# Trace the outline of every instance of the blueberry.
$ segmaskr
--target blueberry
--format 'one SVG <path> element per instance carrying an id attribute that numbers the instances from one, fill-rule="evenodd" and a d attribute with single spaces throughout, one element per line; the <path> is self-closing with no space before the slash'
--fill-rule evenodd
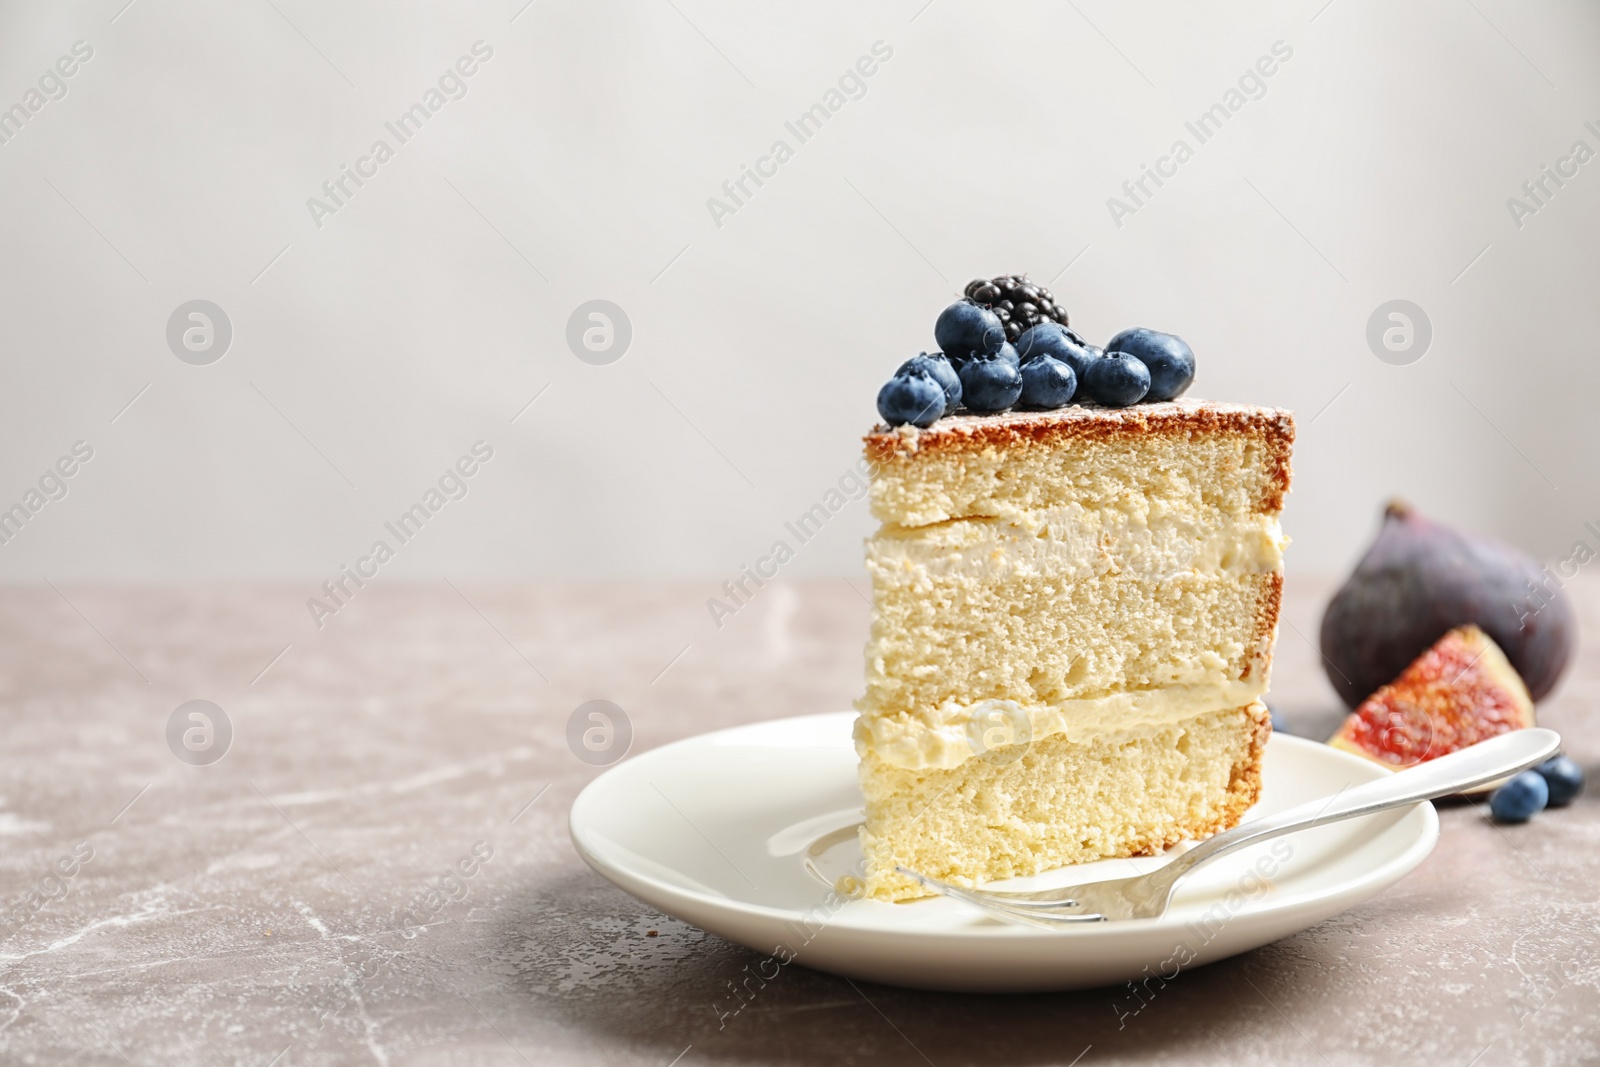
<path id="1" fill-rule="evenodd" d="M 1083 387 L 1089 398 L 1100 404 L 1111 407 L 1124 407 L 1137 403 L 1147 395 L 1151 382 L 1151 375 L 1145 364 L 1130 354 L 1112 351 L 1088 364 L 1083 375 Z"/>
<path id="2" fill-rule="evenodd" d="M 1548 790 L 1548 807 L 1561 807 L 1571 803 L 1584 789 L 1584 773 L 1577 763 L 1565 755 L 1558 755 L 1534 769 L 1545 780 Z"/>
<path id="3" fill-rule="evenodd" d="M 1050 356 L 1070 366 L 1080 380 L 1088 363 L 1093 357 L 1085 348 L 1080 338 L 1065 327 L 1053 322 L 1042 322 L 1023 332 L 1014 345 L 1023 364 L 1038 356 Z"/>
<path id="4" fill-rule="evenodd" d="M 945 412 L 946 392 L 927 370 L 918 369 L 892 378 L 880 390 L 877 400 L 878 411 L 888 425 L 893 426 L 909 423 L 922 427 L 928 427 Z"/>
<path id="5" fill-rule="evenodd" d="M 1146 399 L 1151 402 L 1170 400 L 1182 394 L 1193 381 L 1195 374 L 1195 358 L 1192 349 L 1180 337 L 1141 327 L 1124 330 L 1111 339 L 1107 346 L 1108 351 L 1130 354 L 1143 362 L 1149 370 L 1151 383 Z"/>
<path id="6" fill-rule="evenodd" d="M 964 359 L 957 359 L 947 353 L 946 356 L 958 373 L 966 364 L 974 358 L 998 358 L 1020 369 L 1021 361 L 1016 349 L 1010 342 L 1004 342 L 998 351 L 990 354 L 970 353 Z"/>
<path id="7" fill-rule="evenodd" d="M 938 316 L 934 331 L 939 346 L 958 366 L 974 353 L 990 354 L 998 351 L 1005 340 L 1005 329 L 995 313 L 970 301 L 963 300 L 949 306 Z"/>
<path id="8" fill-rule="evenodd" d="M 1544 778 L 1536 771 L 1525 771 L 1518 774 L 1492 794 L 1490 800 L 1491 813 L 1497 821 L 1508 823 L 1525 823 L 1546 807 L 1550 796 L 1549 788 Z"/>
<path id="9" fill-rule="evenodd" d="M 895 376 L 900 377 L 919 370 L 928 374 L 943 388 L 946 399 L 943 414 L 950 415 L 961 405 L 962 391 L 959 377 L 955 369 L 941 352 L 929 353 L 924 352 L 907 361 L 896 371 Z"/>
<path id="10" fill-rule="evenodd" d="M 1089 365 L 1099 359 L 1104 357 L 1105 350 L 1099 346 L 1085 343 L 1081 346 L 1085 354 L 1083 358 L 1081 368 L 1076 368 L 1080 385 L 1080 401 L 1083 397 L 1083 382 Z"/>
<path id="11" fill-rule="evenodd" d="M 985 356 L 977 355 L 967 361 L 960 370 L 964 401 L 968 408 L 977 412 L 998 412 L 1010 407 L 1020 398 L 1023 387 L 1021 374 L 1015 365 L 997 353 Z"/>
<path id="12" fill-rule="evenodd" d="M 1020 373 L 1022 383 L 1021 402 L 1028 407 L 1051 409 L 1063 407 L 1072 399 L 1077 387 L 1077 376 L 1072 366 L 1051 356 L 1040 354 L 1022 365 Z"/>
<path id="13" fill-rule="evenodd" d="M 1039 323 L 1023 331 L 1014 343 L 1020 359 L 1024 364 L 1037 355 L 1054 355 L 1061 349 L 1060 342 L 1066 341 L 1066 328 L 1052 321 Z"/>

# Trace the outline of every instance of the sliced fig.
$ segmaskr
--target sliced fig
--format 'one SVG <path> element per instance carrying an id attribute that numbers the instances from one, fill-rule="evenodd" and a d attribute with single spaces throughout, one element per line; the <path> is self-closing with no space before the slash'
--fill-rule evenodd
<path id="1" fill-rule="evenodd" d="M 1506 732 L 1535 725 L 1533 702 L 1524 683 L 1495 642 L 1476 626 L 1468 625 L 1450 631 L 1400 674 L 1395 681 L 1378 689 L 1350 714 L 1329 744 L 1395 769 L 1437 758 Z"/>
<path id="2" fill-rule="evenodd" d="M 1534 701 L 1552 691 L 1570 660 L 1577 631 L 1570 602 L 1548 573 L 1530 557 L 1498 541 L 1433 522 L 1400 501 L 1389 504 L 1379 534 L 1355 570 L 1328 605 L 1322 621 L 1320 645 L 1328 678 L 1350 708 L 1393 679 L 1410 663 L 1451 628 L 1474 623 L 1500 646 L 1525 683 Z"/>

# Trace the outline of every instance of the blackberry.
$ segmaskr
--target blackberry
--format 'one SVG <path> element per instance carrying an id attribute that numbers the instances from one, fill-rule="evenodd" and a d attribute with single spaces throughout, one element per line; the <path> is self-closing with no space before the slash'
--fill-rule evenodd
<path id="1" fill-rule="evenodd" d="M 1000 275 L 991 279 L 975 279 L 966 286 L 964 295 L 975 302 L 992 310 L 1001 320 L 1008 341 L 1014 342 L 1028 328 L 1040 322 L 1051 321 L 1068 326 L 1068 315 L 1046 288 L 1033 282 L 1025 275 Z"/>

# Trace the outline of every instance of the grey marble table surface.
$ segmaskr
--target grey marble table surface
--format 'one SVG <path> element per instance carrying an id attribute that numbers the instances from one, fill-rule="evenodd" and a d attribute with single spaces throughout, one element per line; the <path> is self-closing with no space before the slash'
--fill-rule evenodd
<path id="1" fill-rule="evenodd" d="M 634 752 L 720 726 L 847 707 L 858 691 L 868 611 L 859 580 L 771 585 L 719 629 L 709 620 L 702 586 L 369 586 L 317 629 L 300 588 L 8 588 L 0 598 L 0 1063 L 85 1065 L 334 1064 L 1034 1064 L 1594 1064 L 1600 1056 L 1600 797 L 1511 829 L 1489 823 L 1482 805 L 1445 805 L 1438 848 L 1418 870 L 1369 903 L 1264 949 L 1184 974 L 1119 1022 L 1119 990 L 1005 997 L 934 994 L 858 984 L 794 966 L 729 1018 L 729 986 L 757 955 L 657 913 L 592 874 L 571 848 L 565 821 L 573 796 L 599 772 L 568 748 L 568 716 L 587 699 L 614 700 L 631 720 Z M 1290 581 L 1272 696 L 1296 732 L 1328 732 L 1339 714 L 1312 647 L 1327 584 Z M 1592 776 L 1600 763 L 1600 584 L 1574 584 L 1585 636 L 1579 662 L 1540 713 Z M 202 722 L 174 712 L 189 700 L 211 701 L 226 719 Z"/>

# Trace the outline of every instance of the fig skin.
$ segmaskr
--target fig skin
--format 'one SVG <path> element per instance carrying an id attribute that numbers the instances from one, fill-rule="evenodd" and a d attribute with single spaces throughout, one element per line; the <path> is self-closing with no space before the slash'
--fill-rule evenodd
<path id="1" fill-rule="evenodd" d="M 1465 624 L 1476 624 L 1502 648 L 1536 702 L 1552 691 L 1571 659 L 1577 630 L 1569 600 L 1534 559 L 1496 540 L 1460 531 L 1424 517 L 1402 502 L 1391 502 L 1378 535 L 1351 576 L 1328 604 L 1321 625 L 1320 645 L 1328 680 L 1351 709 L 1382 686 L 1392 682 L 1416 659 L 1447 632 Z M 1529 593 L 1529 583 L 1542 591 L 1544 606 Z"/>

